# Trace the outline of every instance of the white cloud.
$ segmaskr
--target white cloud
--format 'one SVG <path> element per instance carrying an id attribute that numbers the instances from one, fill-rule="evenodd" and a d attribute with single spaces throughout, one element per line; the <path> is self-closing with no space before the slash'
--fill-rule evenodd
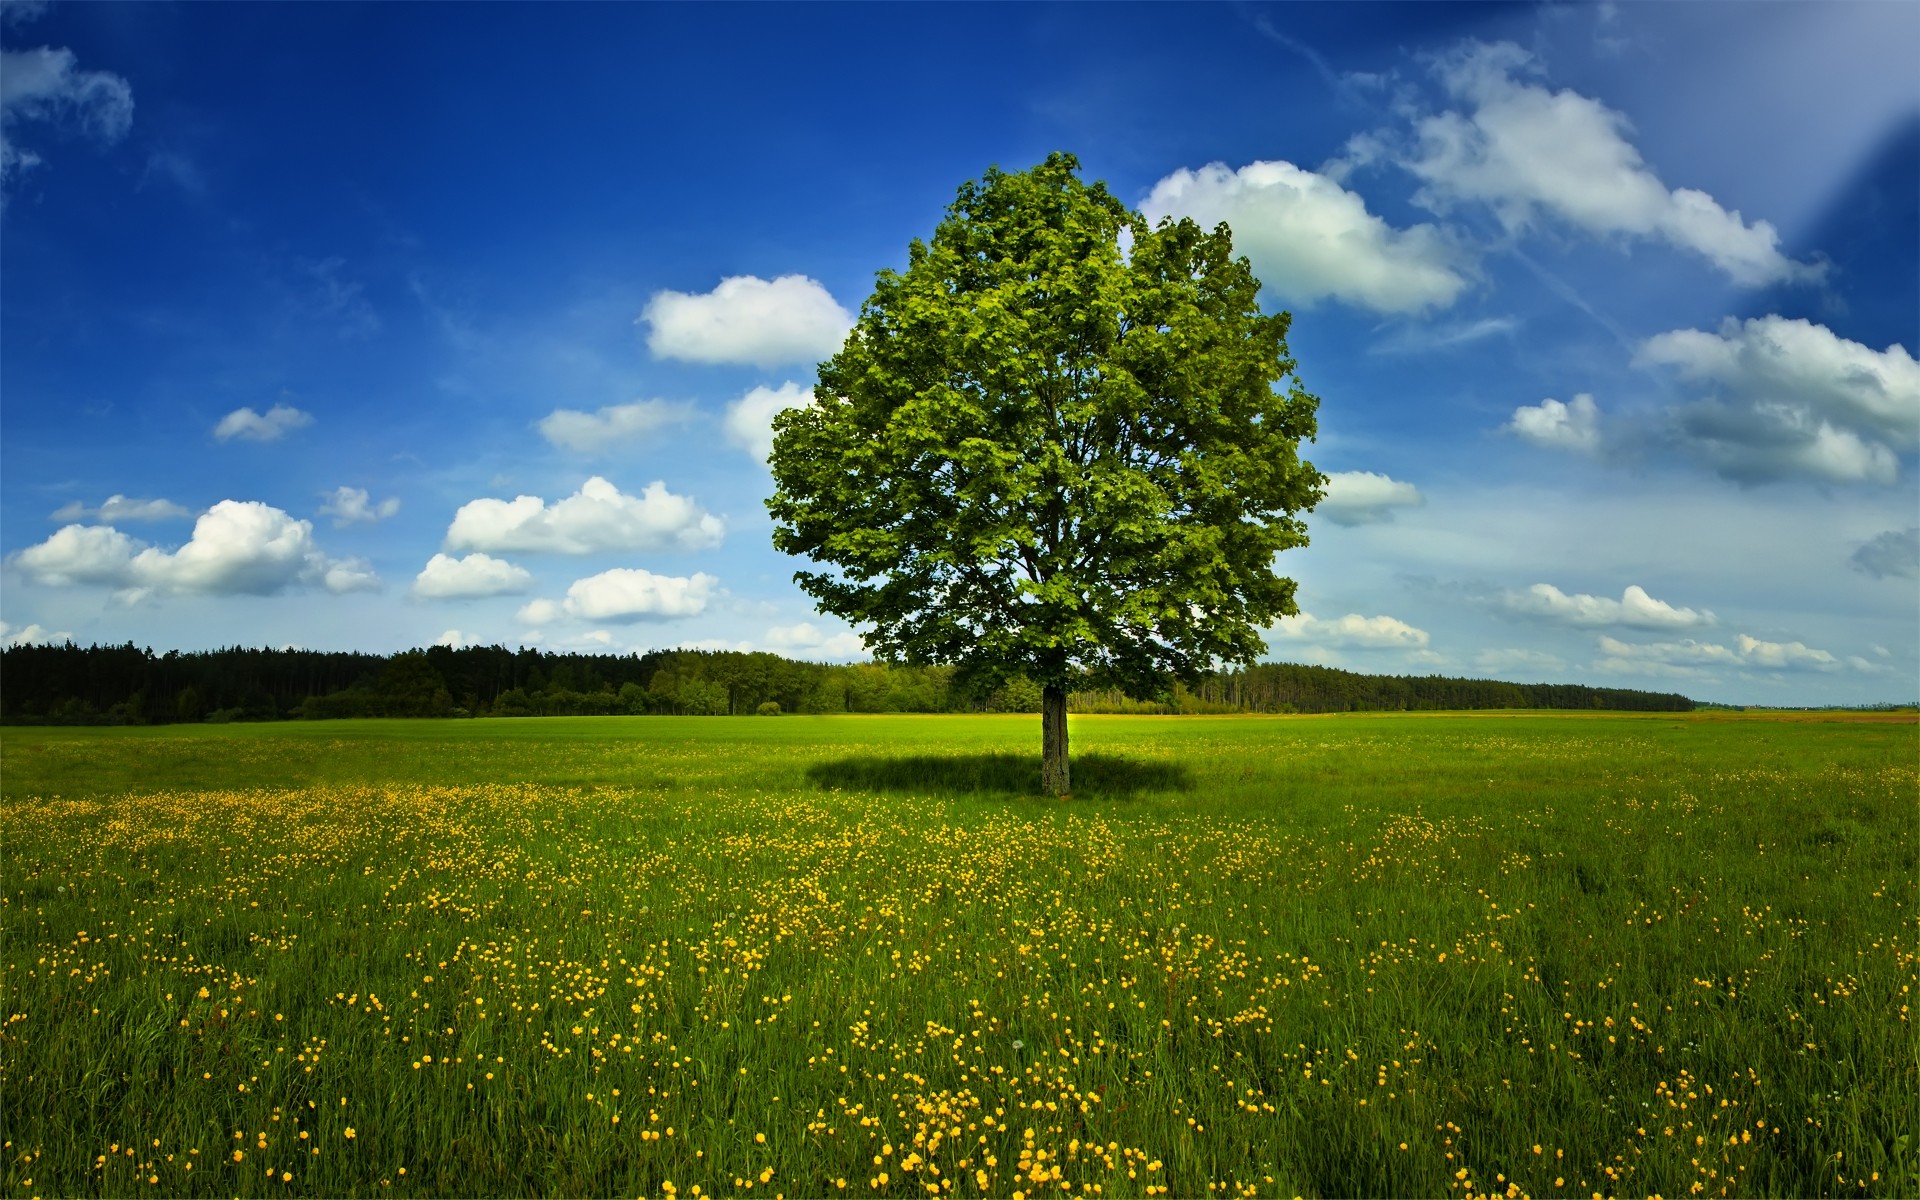
<path id="1" fill-rule="evenodd" d="M 55 586 L 104 585 L 122 588 L 124 598 L 136 599 L 151 592 L 190 594 L 272 594 L 296 585 L 317 585 L 337 593 L 378 587 L 379 581 L 364 560 L 329 558 L 313 541 L 311 523 L 259 502 L 222 500 L 197 519 L 191 539 L 174 552 L 143 545 L 110 526 L 65 526 L 45 541 L 14 554 L 11 563 L 36 582 Z"/>
<path id="2" fill-rule="evenodd" d="M 1859 547 L 1849 559 L 1853 568 L 1876 578 L 1894 578 L 1913 579 L 1920 578 L 1920 527 L 1910 527 L 1905 530 L 1889 530 L 1879 534 Z"/>
<path id="3" fill-rule="evenodd" d="M 576 493 L 549 506 L 538 497 L 523 494 L 510 501 L 488 498 L 468 502 L 457 511 L 444 540 L 449 550 L 520 551 L 584 554 L 608 551 L 698 550 L 718 545 L 724 536 L 725 522 L 702 509 L 693 499 L 669 492 L 662 481 L 651 482 L 638 497 L 626 495 L 606 479 L 594 475 Z"/>
<path id="4" fill-rule="evenodd" d="M 17 628 L 0 620 L 0 645 L 11 647 L 34 645 L 62 645 L 73 640 L 73 635 L 67 631 L 50 632 L 36 622 Z"/>
<path id="5" fill-rule="evenodd" d="M 689 414 L 688 406 L 660 400 L 642 400 L 627 404 L 603 407 L 594 413 L 568 409 L 557 409 L 538 422 L 539 431 L 552 445 L 581 454 L 597 454 L 648 436 L 673 423 L 684 420 Z"/>
<path id="6" fill-rule="evenodd" d="M 335 489 L 320 509 L 321 515 L 332 515 L 336 528 L 358 523 L 374 523 L 392 517 L 400 510 L 400 500 L 393 496 L 374 504 L 366 490 L 342 486 Z"/>
<path id="7" fill-rule="evenodd" d="M 542 598 L 528 602 L 516 614 L 516 619 L 531 625 L 546 625 L 565 617 L 565 610 L 559 602 Z"/>
<path id="8" fill-rule="evenodd" d="M 1540 446 L 1591 455 L 1598 452 L 1601 444 L 1598 409 L 1591 394 L 1579 393 L 1567 404 L 1552 398 L 1544 399 L 1538 406 L 1518 406 L 1504 429 Z"/>
<path id="9" fill-rule="evenodd" d="M 1449 237 L 1430 224 L 1397 231 L 1366 209 L 1364 199 L 1327 177 L 1282 161 L 1256 161 L 1236 171 L 1217 161 L 1195 170 L 1182 168 L 1158 181 L 1142 204 L 1142 214 L 1155 221 L 1165 217 L 1190 217 L 1207 229 L 1224 220 L 1231 227 L 1235 251 L 1248 257 L 1265 288 L 1287 301 L 1308 304 L 1328 297 L 1379 312 L 1406 313 L 1448 306 L 1466 286 L 1463 252 Z"/>
<path id="10" fill-rule="evenodd" d="M 18 125 L 24 121 L 34 121 L 77 129 L 107 144 L 120 140 L 130 128 L 134 104 L 131 88 L 125 79 L 109 72 L 79 70 L 73 51 L 63 48 L 41 47 L 33 50 L 0 52 L 0 190 L 12 182 L 17 173 L 41 163 L 40 155 L 17 142 Z"/>
<path id="11" fill-rule="evenodd" d="M 1423 506 L 1426 500 L 1413 484 L 1391 479 L 1388 475 L 1370 472 L 1336 472 L 1328 474 L 1325 495 L 1314 511 L 1339 525 L 1352 526 L 1384 522 L 1392 519 L 1394 509 Z"/>
<path id="12" fill-rule="evenodd" d="M 88 519 L 96 519 L 104 522 L 182 519 L 192 515 L 189 509 L 164 499 L 140 500 L 114 494 L 96 508 L 90 508 L 78 501 L 69 502 L 51 515 L 54 520 L 71 522 Z"/>
<path id="13" fill-rule="evenodd" d="M 638 568 L 617 568 L 573 582 L 561 603 L 539 598 L 520 609 L 519 619 L 530 624 L 544 624 L 562 616 L 589 621 L 627 622 L 652 619 L 673 619 L 693 616 L 703 612 L 717 591 L 718 579 L 701 572 L 688 577 L 663 576 Z"/>
<path id="14" fill-rule="evenodd" d="M 1677 436 L 1682 446 L 1728 478 L 1751 484 L 1798 476 L 1837 482 L 1890 482 L 1898 476 L 1898 455 L 1920 447 L 1920 366 L 1899 343 L 1878 352 L 1805 320 L 1770 316 L 1743 321 L 1728 319 L 1717 334 L 1693 329 L 1669 331 L 1647 340 L 1636 354 L 1635 365 L 1668 367 L 1681 378 L 1713 390 L 1708 395 L 1676 412 Z"/>
<path id="15" fill-rule="evenodd" d="M 1336 619 L 1323 621 L 1303 611 L 1297 616 L 1282 619 L 1273 629 L 1276 634 L 1285 639 L 1327 646 L 1355 647 L 1359 648 L 1426 647 L 1430 641 L 1429 633 L 1390 616 L 1382 615 L 1369 617 L 1351 613 Z"/>
<path id="16" fill-rule="evenodd" d="M 1603 635 L 1598 642 L 1603 657 L 1594 664 L 1596 669 L 1611 673 L 1636 673 L 1682 677 L 1707 675 L 1710 668 L 1731 668 L 1777 672 L 1800 670 L 1832 673 L 1848 667 L 1873 674 L 1879 668 L 1856 656 L 1844 663 L 1831 652 L 1807 646 L 1800 641 L 1770 642 L 1739 633 L 1733 647 L 1688 639 L 1677 642 L 1628 643 Z"/>
<path id="17" fill-rule="evenodd" d="M 759 385 L 728 406 L 724 421 L 724 427 L 728 440 L 764 461 L 771 455 L 773 442 L 772 422 L 775 415 L 786 409 L 813 405 L 814 399 L 813 390 L 790 381 L 773 390 Z"/>
<path id="18" fill-rule="evenodd" d="M 711 293 L 690 294 L 664 290 L 654 295 L 638 320 L 649 324 L 648 347 L 658 357 L 706 363 L 740 363 L 766 368 L 785 363 L 819 361 L 839 351 L 855 318 L 818 282 L 802 275 L 785 275 L 769 281 L 753 276 L 725 277 Z"/>
<path id="19" fill-rule="evenodd" d="M 530 572 L 512 563 L 481 553 L 472 553 L 458 559 L 436 552 L 417 576 L 412 586 L 412 593 L 417 597 L 433 599 L 471 598 L 523 592 L 531 586 L 533 578 Z"/>
<path id="20" fill-rule="evenodd" d="M 828 634 L 809 622 L 801 622 L 790 626 L 774 627 L 767 630 L 766 642 L 769 647 L 780 652 L 798 653 L 803 657 L 815 659 L 838 660 L 866 657 L 868 651 L 864 641 L 859 634 L 850 631 Z"/>
<path id="21" fill-rule="evenodd" d="M 264 416 L 250 407 L 243 407 L 228 414 L 217 424 L 213 432 L 217 440 L 226 441 L 237 437 L 246 440 L 265 442 L 277 440 L 289 432 L 311 425 L 314 418 L 308 413 L 283 403 L 274 405 Z"/>
<path id="22" fill-rule="evenodd" d="M 358 591 L 375 591 L 380 589 L 381 583 L 371 564 L 363 558 L 356 557 L 329 562 L 319 579 L 325 589 L 336 594 Z"/>
<path id="23" fill-rule="evenodd" d="M 1712 612 L 1676 607 L 1652 597 L 1639 585 L 1627 586 L 1619 600 L 1587 594 L 1566 594 L 1550 584 L 1538 583 L 1523 592 L 1504 592 L 1500 602 L 1507 611 L 1546 618 L 1575 626 L 1619 626 L 1656 629 L 1710 626 L 1716 621 Z"/>
<path id="24" fill-rule="evenodd" d="M 63 527 L 42 543 L 27 548 L 13 556 L 12 563 L 36 582 L 56 586 L 99 584 L 127 584 L 131 561 L 140 544 L 111 526 L 84 526 L 75 524 Z"/>
<path id="25" fill-rule="evenodd" d="M 1703 256 L 1738 284 L 1753 285 L 1820 277 L 1822 267 L 1794 262 L 1781 253 L 1777 230 L 1765 220 L 1749 224 L 1701 190 L 1667 189 L 1628 139 L 1632 127 L 1623 115 L 1571 90 L 1554 91 L 1519 77 L 1539 70 L 1531 55 L 1514 44 L 1469 42 L 1436 63 L 1436 71 L 1448 95 L 1468 109 L 1425 116 L 1415 123 L 1416 146 L 1399 161 L 1425 183 L 1419 200 L 1439 212 L 1462 200 L 1487 204 L 1510 232 L 1529 229 L 1543 212 L 1594 234 L 1655 238 Z"/>
<path id="26" fill-rule="evenodd" d="M 1841 665 L 1836 657 L 1828 651 L 1811 648 L 1798 641 L 1782 643 L 1762 641 L 1741 633 L 1736 640 L 1742 660 L 1749 665 L 1770 669 L 1794 669 L 1835 670 Z"/>
<path id="27" fill-rule="evenodd" d="M 445 630 L 435 641 L 433 645 L 453 648 L 457 648 L 465 644 L 474 644 L 474 639 L 460 630 L 456 629 Z"/>
<path id="28" fill-rule="evenodd" d="M 1677 642 L 1651 643 L 1627 643 L 1604 635 L 1598 640 L 1602 656 L 1592 664 L 1594 669 L 1605 673 L 1681 677 L 1700 677 L 1708 674 L 1711 667 L 1738 667 L 1738 658 L 1729 647 L 1687 639 Z"/>

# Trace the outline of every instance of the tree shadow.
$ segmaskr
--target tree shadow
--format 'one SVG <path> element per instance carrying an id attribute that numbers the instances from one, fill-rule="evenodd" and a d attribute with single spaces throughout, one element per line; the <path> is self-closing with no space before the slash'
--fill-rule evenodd
<path id="1" fill-rule="evenodd" d="M 964 755 L 856 756 L 810 765 L 806 778 L 821 787 L 924 794 L 1037 796 L 1041 794 L 1041 764 L 1038 756 L 1004 753 Z M 1149 792 L 1186 792 L 1195 786 L 1188 768 L 1172 762 L 1146 761 L 1097 753 L 1073 756 L 1070 763 L 1073 796 L 1085 798 L 1126 798 Z"/>

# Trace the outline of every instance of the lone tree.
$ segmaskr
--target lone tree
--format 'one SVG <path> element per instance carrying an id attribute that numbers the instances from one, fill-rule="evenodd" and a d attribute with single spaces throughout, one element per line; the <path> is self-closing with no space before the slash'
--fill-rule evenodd
<path id="1" fill-rule="evenodd" d="M 820 366 L 814 405 L 785 411 L 774 420 L 774 546 L 834 568 L 794 576 L 824 611 L 873 628 L 867 644 L 885 660 L 954 664 L 960 677 L 988 686 L 1020 673 L 1043 686 L 1043 790 L 1059 796 L 1070 792 L 1065 701 L 1071 687 L 1116 687 L 1137 698 L 1158 696 L 1222 663 L 1247 663 L 1266 649 L 1258 630 L 1296 611 L 1293 581 L 1274 574 L 1275 553 L 1308 542 L 1302 516 L 1319 500 L 1324 479 L 1297 451 L 1316 434 L 1317 399 L 1299 386 L 1285 341 L 1291 314 L 1262 315 L 1257 282 L 1224 223 L 1209 233 L 1187 219 L 1151 226 L 1097 183 L 1082 182 L 1075 157 L 1058 152 L 1027 173 L 991 171 L 964 186 L 929 244 L 913 241 L 905 273 L 883 270 L 842 350 Z"/>

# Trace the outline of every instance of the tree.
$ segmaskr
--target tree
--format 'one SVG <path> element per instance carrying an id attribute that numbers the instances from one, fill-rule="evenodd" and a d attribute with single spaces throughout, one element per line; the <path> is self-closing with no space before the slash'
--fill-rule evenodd
<path id="1" fill-rule="evenodd" d="M 832 569 L 801 571 L 794 578 L 827 611 L 873 629 L 866 641 L 883 660 L 955 664 L 960 679 L 989 686 L 1021 673 L 1043 687 L 1043 789 L 1057 795 L 1069 792 L 1065 695 L 1071 686 L 1115 686 L 1134 696 L 1157 696 L 1223 662 L 1246 663 L 1265 650 L 1258 630 L 1295 609 L 1293 582 L 1274 574 L 1275 553 L 1307 542 L 1303 516 L 1319 499 L 1324 479 L 1297 451 L 1316 434 L 1317 399 L 1302 389 L 1286 346 L 1290 314 L 1262 315 L 1250 264 L 1234 255 L 1226 225 L 1207 233 L 1188 219 L 1151 226 L 1098 184 L 1084 184 L 1073 156 L 1057 153 L 1027 173 L 993 171 L 965 185 L 929 243 L 912 242 L 905 273 L 883 270 L 842 350 L 820 366 L 814 404 L 777 416 L 772 457 L 774 546 Z"/>

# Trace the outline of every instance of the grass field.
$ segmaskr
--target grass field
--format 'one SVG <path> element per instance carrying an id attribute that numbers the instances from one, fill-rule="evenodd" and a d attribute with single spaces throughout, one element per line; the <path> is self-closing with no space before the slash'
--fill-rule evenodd
<path id="1" fill-rule="evenodd" d="M 0 731 L 1 1128 L 6 1196 L 482 1194 L 815 1195 L 1920 1195 L 1916 837 L 1920 727 L 1894 719 L 1514 715 L 1074 719 L 1075 797 L 1039 800 L 1036 717 L 559 719 Z"/>

